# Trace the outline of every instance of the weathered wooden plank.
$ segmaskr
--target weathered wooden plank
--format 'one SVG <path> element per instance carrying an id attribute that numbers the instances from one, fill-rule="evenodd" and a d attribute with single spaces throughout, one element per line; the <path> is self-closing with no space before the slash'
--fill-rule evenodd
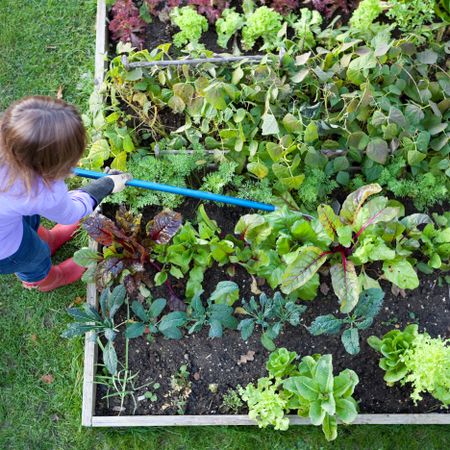
<path id="1" fill-rule="evenodd" d="M 92 421 L 92 427 L 123 427 L 146 426 L 209 426 L 214 425 L 218 426 L 229 425 L 256 425 L 255 421 L 249 419 L 247 415 L 220 415 L 200 416 L 187 415 L 183 416 L 93 416 Z M 352 425 L 362 424 L 383 425 L 408 424 L 450 424 L 450 414 L 360 414 Z M 290 420 L 290 425 L 311 425 L 310 420 L 296 416 L 288 416 Z"/>
<path id="2" fill-rule="evenodd" d="M 106 18 L 106 7 L 105 0 L 97 0 L 96 32 L 95 66 L 95 70 L 94 79 L 95 88 L 98 89 L 103 83 L 106 60 L 107 52 L 107 41 Z"/>

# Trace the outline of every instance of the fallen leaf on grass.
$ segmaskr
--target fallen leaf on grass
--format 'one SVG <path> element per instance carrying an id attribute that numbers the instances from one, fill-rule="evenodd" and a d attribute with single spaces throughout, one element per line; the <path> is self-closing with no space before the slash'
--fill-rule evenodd
<path id="1" fill-rule="evenodd" d="M 30 338 L 33 343 L 36 343 L 37 341 L 37 335 L 35 334 L 31 334 Z"/>
<path id="2" fill-rule="evenodd" d="M 77 306 L 82 304 L 86 302 L 86 298 L 84 297 L 77 296 L 69 306 L 70 307 Z"/>
<path id="3" fill-rule="evenodd" d="M 63 99 L 63 87 L 61 84 L 58 88 L 56 95 L 56 98 L 59 99 Z"/>
<path id="4" fill-rule="evenodd" d="M 49 374 L 45 374 L 47 375 L 44 375 L 40 378 L 42 382 L 46 384 L 50 384 L 53 383 L 54 379 L 53 375 Z"/>
<path id="5" fill-rule="evenodd" d="M 254 359 L 255 351 L 253 351 L 249 350 L 246 355 L 242 355 L 237 363 L 238 365 L 245 364 L 250 361 L 253 361 Z"/>

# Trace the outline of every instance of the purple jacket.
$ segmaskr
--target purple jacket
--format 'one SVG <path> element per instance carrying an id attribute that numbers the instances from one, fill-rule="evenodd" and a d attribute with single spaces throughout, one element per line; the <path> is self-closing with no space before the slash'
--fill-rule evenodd
<path id="1" fill-rule="evenodd" d="M 16 180 L 7 191 L 3 191 L 6 184 L 7 167 L 0 167 L 0 260 L 9 257 L 17 251 L 20 245 L 23 234 L 22 216 L 38 214 L 52 221 L 63 224 L 73 224 L 93 211 L 96 201 L 87 193 L 79 190 L 69 191 L 63 180 L 55 182 L 49 189 L 40 179 L 30 195 L 26 191 L 22 181 Z"/>

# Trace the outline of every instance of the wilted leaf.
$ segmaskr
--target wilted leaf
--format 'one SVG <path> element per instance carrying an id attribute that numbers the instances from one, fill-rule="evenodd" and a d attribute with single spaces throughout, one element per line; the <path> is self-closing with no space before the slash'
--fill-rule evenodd
<path id="1" fill-rule="evenodd" d="M 270 113 L 265 113 L 262 117 L 263 122 L 262 125 L 262 135 L 270 135 L 277 134 L 279 133 L 279 129 L 277 121 L 274 115 Z"/>
<path id="2" fill-rule="evenodd" d="M 46 384 L 50 384 L 53 383 L 54 379 L 54 376 L 51 374 L 47 374 L 40 377 L 41 381 Z"/>
<path id="3" fill-rule="evenodd" d="M 399 258 L 393 260 L 385 261 L 383 265 L 383 270 L 385 278 L 397 286 L 402 289 L 416 289 L 419 285 L 419 280 L 415 271 L 412 265 L 405 259 Z"/>

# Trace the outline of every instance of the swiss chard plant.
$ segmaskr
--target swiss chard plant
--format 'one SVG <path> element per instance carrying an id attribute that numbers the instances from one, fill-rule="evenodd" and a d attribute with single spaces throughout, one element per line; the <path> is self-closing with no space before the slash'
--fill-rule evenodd
<path id="1" fill-rule="evenodd" d="M 383 196 L 378 196 L 368 201 L 368 197 L 381 191 L 381 186 L 374 184 L 362 187 L 349 195 L 342 205 L 338 215 L 329 205 L 319 205 L 318 210 L 318 218 L 308 218 L 296 213 L 280 212 L 271 213 L 265 216 L 251 215 L 243 216 L 236 226 L 235 232 L 251 245 L 252 250 L 258 261 L 251 259 L 241 262 L 247 269 L 267 278 L 272 287 L 280 284 L 282 292 L 289 294 L 304 289 L 303 294 L 314 298 L 319 283 L 318 270 L 327 263 L 330 272 L 333 289 L 341 304 L 341 312 L 348 313 L 357 305 L 362 287 L 379 287 L 378 282 L 367 275 L 364 270 L 364 264 L 376 261 L 383 261 L 381 276 L 402 289 L 413 289 L 418 286 L 419 280 L 412 264 L 408 259 L 413 251 L 402 249 L 403 229 L 398 220 L 403 213 L 402 205 Z M 362 266 L 361 273 L 357 275 L 356 266 Z"/>
<path id="2" fill-rule="evenodd" d="M 293 326 L 299 326 L 301 316 L 307 308 L 303 305 L 298 305 L 293 301 L 286 299 L 277 291 L 272 297 L 268 297 L 265 293 L 261 293 L 258 301 L 253 297 L 248 301 L 242 300 L 242 307 L 236 309 L 238 312 L 251 317 L 243 319 L 239 323 L 238 328 L 241 332 L 242 339 L 246 341 L 253 333 L 257 325 L 262 329 L 261 341 L 262 345 L 270 351 L 274 351 L 276 347 L 273 341 L 281 332 L 285 324 L 288 323 Z"/>
<path id="3" fill-rule="evenodd" d="M 112 292 L 108 289 L 104 289 L 100 295 L 99 304 L 100 308 L 99 311 L 91 305 L 85 303 L 81 307 L 68 309 L 69 314 L 75 321 L 69 324 L 67 328 L 62 334 L 63 337 L 70 338 L 83 335 L 88 332 L 93 332 L 96 340 L 103 353 L 103 363 L 110 374 L 113 375 L 117 372 L 118 359 L 114 344 L 114 341 L 119 331 L 114 321 L 115 316 L 118 311 L 125 302 L 126 292 L 123 285 L 119 285 L 114 288 Z M 106 340 L 106 344 L 103 344 L 102 337 Z"/>
<path id="4" fill-rule="evenodd" d="M 141 222 L 141 215 L 135 215 L 121 206 L 116 215 L 116 222 L 100 214 L 93 215 L 86 219 L 83 225 L 90 237 L 103 246 L 102 252 L 97 261 L 94 278 L 98 288 L 103 289 L 115 282 L 123 282 L 128 293 L 133 297 L 143 299 L 146 288 L 158 283 L 163 277 L 160 272 L 161 268 L 154 261 L 153 249 L 155 245 L 164 245 L 168 243 L 181 227 L 182 219 L 180 214 L 167 210 L 158 214 L 144 226 Z M 148 270 L 150 264 L 157 272 L 153 280 Z M 173 293 L 168 285 L 169 290 Z"/>
<path id="5" fill-rule="evenodd" d="M 339 333 L 344 326 L 345 329 L 340 337 L 346 351 L 352 355 L 358 354 L 360 350 L 359 330 L 365 330 L 371 326 L 375 317 L 379 312 L 383 303 L 384 293 L 381 289 L 371 288 L 362 292 L 357 305 L 350 315 L 349 313 L 346 318 L 339 318 L 332 314 L 324 315 L 316 317 L 308 329 L 311 334 L 315 336 L 326 334 L 330 335 Z"/>

